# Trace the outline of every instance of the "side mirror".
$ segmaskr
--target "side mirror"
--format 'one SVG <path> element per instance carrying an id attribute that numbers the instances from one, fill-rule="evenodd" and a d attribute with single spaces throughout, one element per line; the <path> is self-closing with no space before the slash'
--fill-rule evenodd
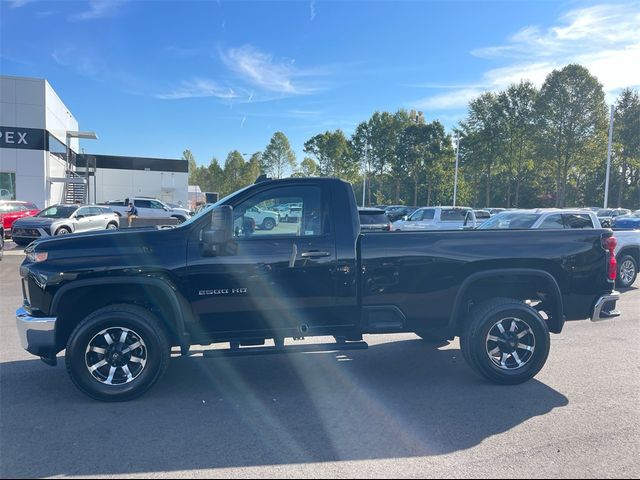
<path id="1" fill-rule="evenodd" d="M 408 215 L 404 215 L 402 218 L 403 221 L 407 221 L 409 220 L 409 216 Z"/>
<path id="2" fill-rule="evenodd" d="M 84 216 L 86 215 L 84 215 L 79 214 L 75 216 L 76 220 L 80 220 L 86 217 Z"/>
<path id="3" fill-rule="evenodd" d="M 213 256 L 225 253 L 227 244 L 229 244 L 233 238 L 233 208 L 230 206 L 223 206 L 213 209 L 211 216 L 211 225 L 209 229 L 202 232 L 201 240 L 203 245 L 203 254 L 206 256 Z"/>

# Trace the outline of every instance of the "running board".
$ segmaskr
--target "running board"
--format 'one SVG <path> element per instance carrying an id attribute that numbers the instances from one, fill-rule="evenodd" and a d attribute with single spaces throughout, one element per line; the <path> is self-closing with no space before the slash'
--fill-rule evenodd
<path id="1" fill-rule="evenodd" d="M 294 345 L 282 347 L 254 347 L 231 349 L 209 350 L 202 352 L 203 356 L 208 358 L 246 356 L 268 355 L 279 354 L 290 354 L 316 352 L 326 352 L 352 350 L 364 350 L 368 349 L 368 344 L 362 340 L 358 342 L 334 343 L 299 345 Z"/>

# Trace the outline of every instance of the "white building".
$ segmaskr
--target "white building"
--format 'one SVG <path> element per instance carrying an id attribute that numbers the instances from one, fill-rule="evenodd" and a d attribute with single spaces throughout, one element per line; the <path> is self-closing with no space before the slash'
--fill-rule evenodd
<path id="1" fill-rule="evenodd" d="M 170 202 L 188 204 L 188 161 L 178 160 L 83 154 L 79 154 L 79 141 L 68 134 L 80 130 L 78 122 L 47 81 L 42 79 L 0 76 L 0 199 L 15 199 L 35 202 L 40 208 L 71 199 L 94 202 L 118 199 L 136 195 L 154 197 Z M 89 163 L 89 173 L 83 167 Z"/>

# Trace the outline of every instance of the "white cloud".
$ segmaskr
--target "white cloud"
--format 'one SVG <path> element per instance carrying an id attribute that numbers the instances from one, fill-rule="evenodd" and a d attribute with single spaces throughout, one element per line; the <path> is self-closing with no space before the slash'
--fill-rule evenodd
<path id="1" fill-rule="evenodd" d="M 212 97 L 229 100 L 240 97 L 233 89 L 221 86 L 215 81 L 207 79 L 195 79 L 188 81 L 183 81 L 179 87 L 169 92 L 157 94 L 154 96 L 159 99 L 171 100 L 176 99 L 195 98 Z"/>
<path id="2" fill-rule="evenodd" d="M 551 71 L 572 63 L 578 63 L 586 67 L 603 85 L 609 102 L 622 87 L 640 87 L 640 1 L 626 4 L 604 4 L 573 10 L 562 16 L 556 24 L 546 29 L 536 26 L 529 26 L 512 35 L 504 45 L 486 47 L 473 50 L 470 54 L 483 59 L 502 62 L 503 66 L 486 70 L 479 81 L 470 86 L 459 86 L 446 93 L 431 96 L 411 103 L 414 107 L 437 110 L 464 108 L 470 100 L 486 90 L 494 91 L 504 89 L 510 84 L 527 79 L 540 86 Z"/>
<path id="3" fill-rule="evenodd" d="M 317 12 L 316 11 L 315 4 L 315 0 L 312 0 L 309 5 L 310 7 L 310 21 L 314 21 L 316 17 Z"/>
<path id="4" fill-rule="evenodd" d="M 303 82 L 301 79 L 323 75 L 325 73 L 318 70 L 304 70 L 297 68 L 293 60 L 277 60 L 271 55 L 260 51 L 249 45 L 238 48 L 231 48 L 219 54 L 225 64 L 245 81 L 268 92 L 289 95 L 301 95 L 314 93 L 321 90 L 318 85 L 313 85 L 308 81 Z"/>
<path id="5" fill-rule="evenodd" d="M 10 7 L 13 8 L 19 8 L 24 6 L 29 3 L 32 3 L 36 0 L 9 0 Z"/>
<path id="6" fill-rule="evenodd" d="M 109 17 L 115 14 L 122 4 L 124 0 L 89 0 L 88 5 L 90 9 L 77 13 L 73 14 L 68 17 L 69 21 L 81 21 L 92 20 Z"/>

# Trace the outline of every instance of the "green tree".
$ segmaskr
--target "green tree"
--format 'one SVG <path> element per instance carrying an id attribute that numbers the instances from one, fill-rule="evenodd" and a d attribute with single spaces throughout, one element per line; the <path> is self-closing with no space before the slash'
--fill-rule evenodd
<path id="1" fill-rule="evenodd" d="M 358 165 L 352 154 L 351 146 L 349 142 L 342 131 L 339 129 L 333 132 L 328 131 L 317 135 L 308 140 L 304 145 L 304 152 L 315 157 L 319 168 L 320 174 L 324 176 L 332 176 L 344 179 L 348 181 L 353 181 L 358 173 Z"/>
<path id="2" fill-rule="evenodd" d="M 320 169 L 318 165 L 313 159 L 309 157 L 305 157 L 301 163 L 299 170 L 292 176 L 299 177 L 312 177 L 321 176 Z"/>
<path id="3" fill-rule="evenodd" d="M 251 156 L 248 162 L 246 162 L 243 168 L 242 176 L 244 185 L 248 185 L 255 182 L 257 178 L 261 175 L 262 167 L 262 152 L 254 152 Z"/>
<path id="4" fill-rule="evenodd" d="M 506 207 L 519 206 L 520 196 L 520 190 L 523 183 L 533 170 L 537 118 L 535 109 L 539 90 L 529 81 L 523 81 L 518 84 L 510 85 L 506 91 L 499 93 L 497 99 L 501 112 L 500 112 L 504 152 L 503 157 L 503 167 L 506 173 Z M 515 187 L 515 192 L 512 192 L 512 187 Z"/>
<path id="5" fill-rule="evenodd" d="M 272 137 L 262 156 L 262 163 L 265 173 L 269 174 L 272 178 L 278 179 L 283 177 L 286 173 L 294 170 L 296 166 L 296 157 L 285 134 L 281 132 L 276 132 Z"/>
<path id="6" fill-rule="evenodd" d="M 192 153 L 189 149 L 185 149 L 183 153 L 182 159 L 188 162 L 188 166 L 189 184 L 194 186 L 196 183 L 192 180 L 198 168 L 194 157 Z"/>
<path id="7" fill-rule="evenodd" d="M 614 140 L 619 173 L 617 202 L 618 208 L 628 204 L 640 205 L 640 102 L 640 96 L 637 91 L 627 88 L 622 91 L 616 102 L 614 122 Z M 635 195 L 625 195 L 628 186 L 635 189 Z"/>
<path id="8" fill-rule="evenodd" d="M 538 131 L 539 135 L 537 143 L 539 152 L 555 174 L 555 207 L 564 207 L 567 202 L 567 187 L 570 176 L 578 166 L 581 158 L 601 158 L 602 153 L 599 149 L 599 142 L 593 142 L 594 137 L 606 129 L 606 106 L 603 88 L 596 78 L 583 66 L 572 64 L 560 70 L 555 70 L 548 75 L 541 89 L 537 105 Z"/>
<path id="9" fill-rule="evenodd" d="M 223 187 L 221 193 L 223 195 L 227 195 L 247 185 L 245 177 L 244 179 L 245 163 L 243 156 L 237 149 L 228 154 L 224 164 L 223 173 Z"/>

